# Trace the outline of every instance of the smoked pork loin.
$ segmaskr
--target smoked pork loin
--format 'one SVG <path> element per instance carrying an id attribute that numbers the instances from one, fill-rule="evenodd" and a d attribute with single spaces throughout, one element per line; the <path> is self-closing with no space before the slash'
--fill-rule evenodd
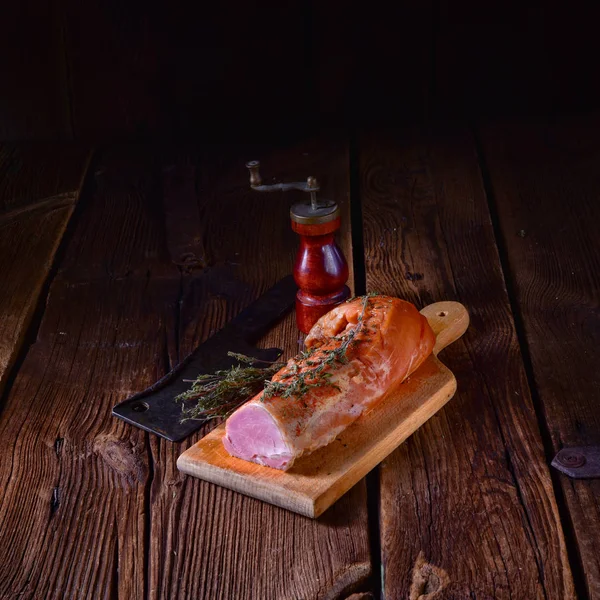
<path id="1" fill-rule="evenodd" d="M 223 443 L 231 455 L 266 466 L 288 470 L 298 458 L 330 443 L 342 431 L 362 415 L 366 413 L 423 363 L 432 351 L 436 337 L 427 321 L 410 302 L 387 296 L 364 296 L 344 303 L 323 316 L 312 328 L 305 341 L 306 351 L 293 358 L 265 385 L 265 389 L 239 408 L 228 418 Z"/>

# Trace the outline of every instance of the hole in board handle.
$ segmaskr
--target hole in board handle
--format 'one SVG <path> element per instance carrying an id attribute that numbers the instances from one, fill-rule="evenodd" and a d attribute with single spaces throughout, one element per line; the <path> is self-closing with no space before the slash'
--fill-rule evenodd
<path id="1" fill-rule="evenodd" d="M 138 413 L 147 411 L 149 409 L 149 405 L 145 402 L 137 402 L 131 406 L 131 410 Z"/>
<path id="2" fill-rule="evenodd" d="M 438 313 L 437 314 L 438 317 L 443 317 L 447 316 L 448 313 L 445 311 L 442 311 Z"/>

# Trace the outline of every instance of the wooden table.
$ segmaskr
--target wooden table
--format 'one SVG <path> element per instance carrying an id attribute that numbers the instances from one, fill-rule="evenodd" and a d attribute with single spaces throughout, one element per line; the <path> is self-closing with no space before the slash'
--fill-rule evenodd
<path id="1" fill-rule="evenodd" d="M 597 230 L 600 219 L 600 117 L 559 121 L 357 133 L 348 141 L 339 135 L 264 147 L 119 146 L 93 150 L 72 145 L 0 145 L 0 383 L 3 395 L 0 422 L 0 598 L 178 598 L 296 600 L 347 598 L 556 600 L 600 597 L 600 480 L 571 480 L 547 466 L 556 451 L 565 446 L 600 444 L 600 246 Z M 260 157 L 264 173 L 284 180 L 314 174 L 323 182 L 324 196 L 338 199 L 345 214 L 339 241 L 353 267 L 351 280 L 355 293 L 374 290 L 403 297 L 421 306 L 443 299 L 462 301 L 472 314 L 470 330 L 442 356 L 458 378 L 459 392 L 449 404 L 318 520 L 311 520 L 178 473 L 175 459 L 204 433 L 177 444 L 166 442 L 111 417 L 111 406 L 154 381 L 291 269 L 297 241 L 288 226 L 289 197 L 251 193 L 244 161 Z M 262 341 L 295 353 L 299 338 L 292 314 Z"/>

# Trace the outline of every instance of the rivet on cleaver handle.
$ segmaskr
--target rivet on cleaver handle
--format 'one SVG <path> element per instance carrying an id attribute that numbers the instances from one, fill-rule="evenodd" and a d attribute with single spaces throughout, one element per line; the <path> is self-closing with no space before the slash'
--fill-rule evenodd
<path id="1" fill-rule="evenodd" d="M 204 423 L 199 420 L 182 421 L 182 404 L 174 400 L 176 396 L 190 388 L 190 382 L 185 380 L 194 380 L 198 375 L 228 368 L 237 362 L 226 355 L 230 351 L 245 354 L 266 361 L 274 361 L 282 354 L 278 348 L 262 349 L 255 348 L 253 344 L 294 305 L 297 287 L 291 275 L 283 279 L 245 309 L 221 330 L 198 347 L 179 365 L 152 386 L 115 406 L 111 413 L 127 422 L 171 441 L 180 441 L 198 429 Z"/>

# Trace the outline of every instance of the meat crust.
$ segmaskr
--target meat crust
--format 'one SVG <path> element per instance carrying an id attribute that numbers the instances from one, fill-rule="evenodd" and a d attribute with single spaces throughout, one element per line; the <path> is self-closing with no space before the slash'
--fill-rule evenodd
<path id="1" fill-rule="evenodd" d="M 227 421 L 223 443 L 230 454 L 239 458 L 287 471 L 298 458 L 330 443 L 342 431 L 362 415 L 367 418 L 370 410 L 407 377 L 419 367 L 432 351 L 436 338 L 427 321 L 410 302 L 387 296 L 369 296 L 354 299 L 337 307 L 322 317 L 312 328 L 305 341 L 307 351 L 291 359 L 273 378 L 265 389 L 234 412 Z"/>

